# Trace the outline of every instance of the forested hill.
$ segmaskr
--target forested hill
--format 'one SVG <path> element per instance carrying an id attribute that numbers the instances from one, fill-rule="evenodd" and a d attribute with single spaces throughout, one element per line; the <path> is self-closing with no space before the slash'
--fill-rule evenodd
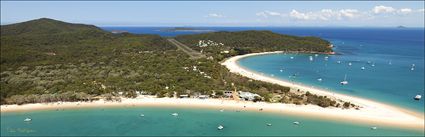
<path id="1" fill-rule="evenodd" d="M 221 32 L 216 32 L 200 34 L 188 35 L 181 35 L 176 37 L 177 40 L 187 45 L 191 46 L 191 48 L 211 54 L 213 56 L 217 56 L 218 53 L 223 50 L 230 50 L 232 55 L 239 54 L 243 54 L 255 52 L 280 51 L 290 51 L 313 52 L 318 52 L 325 53 L 332 52 L 332 48 L 330 46 L 330 42 L 317 37 L 302 37 L 287 35 L 278 34 L 270 31 L 245 31 L 233 32 L 219 31 Z M 215 43 L 218 45 L 208 44 L 211 46 L 204 47 L 200 47 L 199 42 L 201 40 L 206 41 L 210 41 L 211 43 Z M 221 59 L 219 55 L 218 56 Z"/>
<path id="2" fill-rule="evenodd" d="M 14 35 L 14 36 L 21 35 L 51 35 L 61 33 L 100 33 L 98 34 L 104 33 L 108 33 L 97 27 L 93 25 L 77 24 L 68 23 L 56 20 L 45 18 L 40 18 L 42 19 L 38 19 L 25 22 L 7 25 L 2 25 L 1 28 L 1 36 L 5 36 Z"/>
<path id="3" fill-rule="evenodd" d="M 206 94 L 215 97 L 221 97 L 223 92 L 236 89 L 256 93 L 264 97 L 257 99 L 272 102 L 279 102 L 301 104 L 316 104 L 324 107 L 333 106 L 342 106 L 342 102 L 333 101 L 326 97 L 322 97 L 309 94 L 302 94 L 289 92 L 289 88 L 277 85 L 249 79 L 229 72 L 224 66 L 220 65 L 218 58 L 211 59 L 203 58 L 192 60 L 186 54 L 179 50 L 165 39 L 157 35 L 139 35 L 126 33 L 116 34 L 109 33 L 91 25 L 72 24 L 50 19 L 40 19 L 16 24 L 1 26 L 1 62 L 0 82 L 1 104 L 18 104 L 63 101 L 85 101 L 90 100 L 94 97 L 103 97 L 108 100 L 115 96 L 135 97 L 139 93 L 154 95 L 158 97 L 171 97 L 175 94 L 187 94 L 191 95 Z M 211 39 L 215 41 L 221 41 L 225 44 L 223 48 L 235 47 L 242 47 L 252 51 L 271 50 L 287 49 L 280 46 L 292 47 L 298 49 L 311 49 L 307 47 L 321 46 L 320 51 L 328 51 L 323 48 L 330 44 L 317 38 L 302 38 L 275 34 L 267 31 L 249 31 L 236 33 L 226 32 L 194 35 L 178 37 L 182 41 L 193 44 L 200 39 Z M 216 51 L 222 50 L 216 45 Z M 307 46 L 303 44 L 310 44 L 315 46 Z"/>

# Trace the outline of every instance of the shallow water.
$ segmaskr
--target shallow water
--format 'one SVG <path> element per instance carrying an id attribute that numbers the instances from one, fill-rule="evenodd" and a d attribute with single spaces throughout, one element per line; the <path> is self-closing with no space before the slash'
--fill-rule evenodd
<path id="1" fill-rule="evenodd" d="M 197 136 L 233 136 L 237 135 L 242 136 L 301 135 L 314 135 L 318 136 L 343 135 L 374 135 L 378 136 L 387 135 L 423 135 L 423 131 L 404 130 L 386 127 L 380 127 L 376 130 L 370 130 L 371 125 L 359 125 L 347 123 L 336 122 L 313 119 L 260 112 L 251 112 L 245 111 L 237 112 L 233 110 L 225 110 L 221 112 L 217 109 L 168 108 L 136 107 L 125 107 L 121 108 L 110 108 L 78 109 L 59 111 L 43 111 L 2 113 L 1 118 L 1 136 L 18 135 L 36 135 L 40 136 L 49 135 L 135 135 L 143 136 L 144 135 L 182 136 L 186 135 Z M 32 122 L 22 122 L 27 117 L 33 118 Z M 225 127 L 223 130 L 217 130 L 217 126 L 221 124 Z M 301 124 L 297 126 L 292 123 L 298 120 Z M 179 114 L 176 118 L 170 114 L 175 112 Z M 139 116 L 142 112 L 145 116 L 143 117 Z M 271 122 L 272 126 L 266 124 Z"/>
<path id="2" fill-rule="evenodd" d="M 276 78 L 330 90 L 336 92 L 357 96 L 380 101 L 408 108 L 415 111 L 424 113 L 424 100 L 417 101 L 412 99 L 418 94 L 424 95 L 424 43 L 423 39 L 408 39 L 396 37 L 399 35 L 389 35 L 388 40 L 384 40 L 380 41 L 372 38 L 378 33 L 387 33 L 387 31 L 381 31 L 375 30 L 374 35 L 358 35 L 357 40 L 349 39 L 329 39 L 333 44 L 338 55 L 320 55 L 318 56 L 306 54 L 278 54 L 258 56 L 253 56 L 242 59 L 238 62 L 242 66 L 251 70 L 263 73 L 270 76 L 273 74 Z M 344 80 L 346 74 L 349 84 L 343 86 L 339 83 Z M 406 35 L 412 35 L 413 38 L 417 31 L 412 31 L 411 34 L 406 32 L 402 34 Z M 415 64 L 414 70 L 411 70 L 413 64 Z M 310 56 L 314 58 L 310 62 Z M 364 71 L 360 67 L 365 67 Z M 321 77 L 322 81 L 317 80 Z M 328 57 L 327 61 L 324 57 Z M 289 58 L 294 56 L 294 59 Z M 350 67 L 349 63 L 353 64 Z M 284 71 L 280 72 L 281 68 Z"/>

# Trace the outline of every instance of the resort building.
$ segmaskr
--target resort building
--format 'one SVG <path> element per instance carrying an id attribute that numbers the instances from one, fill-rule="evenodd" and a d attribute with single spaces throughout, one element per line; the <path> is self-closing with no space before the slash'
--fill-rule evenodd
<path id="1" fill-rule="evenodd" d="M 239 97 L 241 100 L 252 101 L 254 100 L 256 96 L 258 97 L 262 97 L 257 94 L 249 92 L 238 91 L 239 95 Z"/>

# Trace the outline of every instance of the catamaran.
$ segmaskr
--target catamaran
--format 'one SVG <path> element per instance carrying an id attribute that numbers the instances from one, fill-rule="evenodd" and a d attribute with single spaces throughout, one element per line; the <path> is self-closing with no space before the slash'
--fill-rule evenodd
<path id="1" fill-rule="evenodd" d="M 343 85 L 347 85 L 348 83 L 348 81 L 346 79 L 347 75 L 345 75 L 344 80 L 345 81 L 341 81 L 340 84 Z"/>

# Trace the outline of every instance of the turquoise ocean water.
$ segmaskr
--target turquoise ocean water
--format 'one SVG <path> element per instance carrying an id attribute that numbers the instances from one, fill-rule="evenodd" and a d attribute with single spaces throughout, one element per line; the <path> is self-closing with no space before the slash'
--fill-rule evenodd
<path id="1" fill-rule="evenodd" d="M 413 131 L 384 127 L 380 127 L 376 130 L 370 130 L 370 125 L 359 125 L 353 124 L 303 118 L 304 117 L 286 116 L 257 112 L 251 112 L 228 110 L 221 112 L 217 109 L 163 108 L 135 107 L 124 107 L 122 108 L 109 108 L 102 110 L 102 108 L 68 110 L 60 111 L 39 111 L 2 114 L 1 127 L 1 135 L 34 135 L 38 136 L 57 135 L 70 135 L 74 136 L 89 135 L 126 135 L 151 136 L 155 135 L 168 136 L 254 136 L 299 135 L 318 135 L 326 136 L 335 135 L 339 136 L 346 135 L 367 135 L 386 136 L 391 135 L 406 136 L 423 135 L 422 131 Z M 22 121 L 27 117 L 31 117 L 33 121 L 28 123 Z M 216 126 L 221 125 L 225 126 L 223 130 L 218 130 Z M 298 120 L 301 124 L 297 126 L 292 123 Z M 171 113 L 179 113 L 177 117 L 172 116 Z M 142 112 L 145 116 L 143 117 L 139 116 Z M 272 126 L 266 124 L 271 122 Z"/>
<path id="2" fill-rule="evenodd" d="M 413 101 L 413 96 L 417 94 L 424 94 L 424 29 L 343 28 L 285 28 L 263 27 L 209 27 L 204 29 L 220 31 L 263 30 L 268 30 L 278 33 L 306 36 L 318 36 L 330 40 L 334 45 L 336 51 L 342 55 L 329 56 L 328 62 L 324 60 L 324 55 L 313 56 L 314 61 L 310 62 L 309 55 L 286 55 L 280 54 L 252 57 L 244 59 L 239 62 L 244 67 L 283 79 L 331 90 L 342 93 L 376 100 L 408 108 L 423 113 L 423 107 L 424 101 Z M 41 111 L 1 113 L 1 136 L 22 135 L 48 136 L 69 135 L 79 136 L 98 135 L 144 135 L 148 136 L 157 135 L 170 136 L 174 135 L 183 136 L 244 136 L 299 135 L 304 136 L 308 135 L 323 136 L 355 136 L 359 135 L 374 136 L 423 136 L 425 132 L 379 126 L 377 130 L 370 130 L 371 125 L 360 125 L 347 122 L 338 122 L 284 115 L 255 112 L 237 112 L 228 109 L 223 112 L 213 109 L 167 108 L 133 107 L 117 108 L 68 109 L 63 111 Z M 184 34 L 192 34 L 198 32 L 161 32 L 159 27 L 109 27 L 104 30 L 125 30 L 132 33 L 157 34 L 163 36 L 172 36 Z M 342 87 L 338 84 L 343 78 L 347 74 L 348 85 Z M 225 126 L 224 130 L 216 130 L 219 124 Z M 31 122 L 22 122 L 27 117 L 33 118 Z M 300 125 L 296 126 L 291 123 L 298 120 Z M 178 117 L 170 116 L 175 112 L 179 113 Z M 412 64 L 415 64 L 415 71 L 410 70 Z M 375 63 L 374 68 L 367 61 Z M 352 67 L 348 66 L 347 62 L 352 62 Z M 365 66 L 366 70 L 360 70 L 361 66 Z M 294 74 L 298 75 L 294 78 L 288 78 Z M 323 82 L 318 82 L 317 78 L 322 78 Z M 142 112 L 146 117 L 139 117 Z M 293 61 L 288 57 L 294 56 Z M 392 65 L 387 64 L 391 59 Z M 265 124 L 271 123 L 272 127 Z M 341 64 L 335 63 L 341 60 Z M 279 71 L 283 68 L 283 72 Z"/>
<path id="3" fill-rule="evenodd" d="M 424 113 L 424 99 L 417 101 L 413 99 L 417 94 L 424 96 L 424 38 L 419 36 L 423 36 L 423 31 L 409 30 L 376 30 L 365 31 L 348 39 L 340 38 L 327 38 L 335 46 L 334 50 L 340 54 L 334 55 L 319 55 L 319 56 L 304 54 L 287 54 L 279 54 L 249 57 L 241 60 L 238 63 L 244 67 L 271 76 L 272 74 L 277 78 L 329 90 L 336 92 L 375 100 L 403 107 L 415 111 Z M 341 86 L 340 82 L 344 80 L 346 74 L 349 84 Z M 382 35 L 386 35 L 386 39 L 382 39 Z M 309 61 L 311 55 L 313 60 Z M 349 63 L 353 64 L 350 67 Z M 322 81 L 317 80 L 322 78 Z M 414 69 L 412 69 L 414 63 Z"/>

